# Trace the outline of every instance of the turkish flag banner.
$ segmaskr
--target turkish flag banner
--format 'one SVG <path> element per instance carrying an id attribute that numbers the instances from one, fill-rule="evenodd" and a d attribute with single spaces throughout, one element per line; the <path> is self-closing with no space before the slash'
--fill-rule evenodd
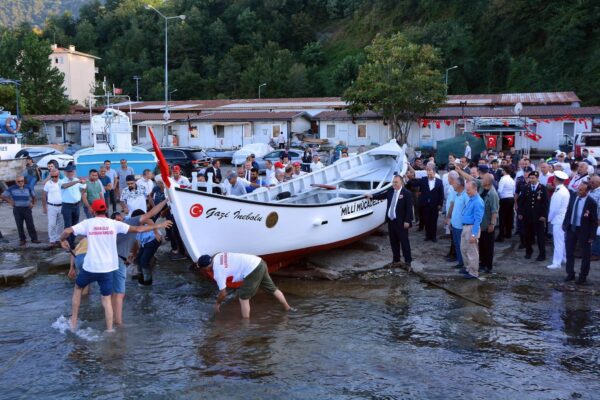
<path id="1" fill-rule="evenodd" d="M 509 147 L 513 147 L 515 143 L 515 136 L 513 135 L 507 135 L 509 136 L 505 136 L 506 140 L 507 140 L 507 144 Z"/>
<path id="2" fill-rule="evenodd" d="M 487 136 L 486 140 L 488 149 L 489 148 L 495 148 L 497 144 L 497 137 L 495 136 Z"/>

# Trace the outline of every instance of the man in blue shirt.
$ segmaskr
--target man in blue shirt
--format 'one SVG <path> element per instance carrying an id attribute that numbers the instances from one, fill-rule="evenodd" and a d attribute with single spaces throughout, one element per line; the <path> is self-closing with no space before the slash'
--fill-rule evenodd
<path id="1" fill-rule="evenodd" d="M 29 187 L 25 187 L 25 178 L 22 176 L 18 176 L 16 180 L 16 184 L 8 188 L 4 194 L 0 197 L 10 204 L 13 208 L 13 213 L 18 232 L 20 239 L 20 245 L 23 246 L 26 244 L 26 238 L 23 226 L 24 221 L 25 223 L 32 243 L 40 244 L 34 224 L 32 214 L 32 209 L 35 205 L 36 201 L 36 197 L 34 191 Z"/>
<path id="2" fill-rule="evenodd" d="M 460 247 L 462 255 L 463 261 L 466 265 L 466 269 L 461 271 L 466 279 L 474 279 L 478 277 L 479 265 L 479 255 L 478 240 L 480 236 L 480 226 L 484 213 L 484 203 L 478 192 L 477 184 L 473 181 L 469 181 L 466 185 L 466 190 L 468 199 L 462 213 L 462 230 Z"/>
<path id="3" fill-rule="evenodd" d="M 448 200 L 450 204 L 447 214 L 447 219 L 451 227 L 452 240 L 456 249 L 457 249 L 456 254 L 457 263 L 456 268 L 460 268 L 464 267 L 464 261 L 462 256 L 461 247 L 462 225 L 462 218 L 463 210 L 469 197 L 465 192 L 465 182 L 462 177 L 458 177 L 453 180 L 453 190 L 451 191 L 451 195 Z"/>

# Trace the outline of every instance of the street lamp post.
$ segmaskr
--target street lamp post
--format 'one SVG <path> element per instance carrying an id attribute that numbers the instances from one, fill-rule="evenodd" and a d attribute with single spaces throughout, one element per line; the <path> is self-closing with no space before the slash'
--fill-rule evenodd
<path id="1" fill-rule="evenodd" d="M 445 72 L 445 80 L 446 92 L 446 96 L 448 93 L 448 75 L 449 71 L 459 68 L 456 65 L 446 69 Z"/>
<path id="2" fill-rule="evenodd" d="M 140 76 L 136 75 L 132 77 L 136 82 L 136 101 L 140 102 L 139 101 L 139 81 L 141 78 Z"/>
<path id="3" fill-rule="evenodd" d="M 184 21 L 186 17 L 185 15 L 180 15 L 167 17 L 151 5 L 147 4 L 145 7 L 146 9 L 155 11 L 156 13 L 164 19 L 165 23 L 165 70 L 164 74 L 165 78 L 165 88 L 164 92 L 165 98 L 165 110 L 164 114 L 165 124 L 165 130 L 166 128 L 166 123 L 169 118 L 169 111 L 168 98 L 169 94 L 168 83 L 168 21 L 172 19 L 179 19 Z"/>
<path id="4" fill-rule="evenodd" d="M 263 83 L 258 86 L 258 98 L 261 99 L 261 88 L 267 85 L 267 83 Z"/>
<path id="5" fill-rule="evenodd" d="M 178 91 L 178 89 L 175 89 L 169 92 L 169 101 L 172 101 L 172 94 Z"/>

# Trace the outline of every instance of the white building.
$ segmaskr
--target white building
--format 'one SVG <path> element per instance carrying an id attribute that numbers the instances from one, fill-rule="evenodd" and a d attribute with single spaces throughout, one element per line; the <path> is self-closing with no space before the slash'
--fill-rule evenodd
<path id="1" fill-rule="evenodd" d="M 97 72 L 95 65 L 95 61 L 101 58 L 92 55 L 80 52 L 75 50 L 75 46 L 71 46 L 67 49 L 59 47 L 55 44 L 51 46 L 53 51 L 50 55 L 51 66 L 56 68 L 64 74 L 64 84 L 65 94 L 69 99 L 77 101 L 78 104 L 85 105 L 90 95 L 93 95 L 95 84 L 95 75 Z"/>

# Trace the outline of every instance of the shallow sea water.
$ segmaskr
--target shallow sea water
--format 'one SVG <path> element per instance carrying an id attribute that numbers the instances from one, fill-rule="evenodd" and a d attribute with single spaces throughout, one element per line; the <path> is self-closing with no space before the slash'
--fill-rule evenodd
<path id="1" fill-rule="evenodd" d="M 275 279 L 297 312 L 285 314 L 270 296 L 260 293 L 252 302 L 251 322 L 241 321 L 237 300 L 231 299 L 216 316 L 212 309 L 217 288 L 187 271 L 186 263 L 173 263 L 157 268 L 154 288 L 140 288 L 128 281 L 124 326 L 112 334 L 104 333 L 103 315 L 97 286 L 93 288 L 89 299 L 82 301 L 80 329 L 74 333 L 67 330 L 72 284 L 63 274 L 39 275 L 20 287 L 0 289 L 0 399 L 51 398 L 61 399 L 92 398 L 98 399 L 143 398 L 303 399 L 468 398 L 495 399 L 520 398 L 551 399 L 598 398 L 600 366 L 600 313 L 585 296 L 524 285 L 511 286 L 507 283 L 474 285 L 470 296 L 492 304 L 492 309 L 484 309 L 427 286 L 412 277 L 394 276 L 366 281 L 358 279 L 334 282 Z"/>

